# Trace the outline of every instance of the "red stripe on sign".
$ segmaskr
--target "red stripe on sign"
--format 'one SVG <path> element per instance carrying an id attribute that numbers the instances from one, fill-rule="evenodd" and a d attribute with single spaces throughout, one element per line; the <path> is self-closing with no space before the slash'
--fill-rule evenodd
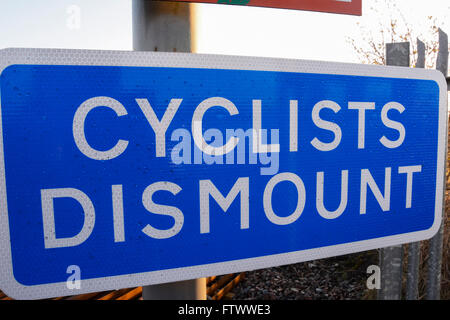
<path id="1" fill-rule="evenodd" d="M 165 1 L 177 1 L 188 2 L 211 3 L 220 4 L 241 5 L 265 7 L 278 8 L 301 10 L 335 13 L 357 15 L 362 15 L 362 0 L 162 0 Z"/>

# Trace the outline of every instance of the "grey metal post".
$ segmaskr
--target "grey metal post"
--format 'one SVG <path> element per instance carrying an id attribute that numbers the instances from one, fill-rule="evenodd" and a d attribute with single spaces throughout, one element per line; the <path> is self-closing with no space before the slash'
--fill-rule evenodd
<path id="1" fill-rule="evenodd" d="M 192 5 L 185 3 L 178 3 L 140 0 L 133 0 L 133 5 L 132 9 L 133 13 L 133 49 L 140 51 L 190 52 L 193 51 L 193 39 L 191 15 L 192 13 Z M 189 280 L 143 287 L 143 300 L 206 300 L 206 278 Z"/>
<path id="2" fill-rule="evenodd" d="M 185 3 L 179 3 L 155 1 L 137 0 L 133 0 L 132 14 L 133 38 L 133 49 L 139 51 L 188 52 L 194 51 L 193 44 L 195 43 L 193 37 L 193 23 L 190 18 L 193 13 L 192 5 Z"/>
<path id="3" fill-rule="evenodd" d="M 408 258 L 408 268 L 407 272 L 406 293 L 406 300 L 418 300 L 418 283 L 419 275 L 420 253 L 420 242 L 409 243 Z M 416 68 L 425 68 L 425 44 L 417 38 L 417 51 L 418 55 L 416 64 Z"/>
<path id="4" fill-rule="evenodd" d="M 379 260 L 381 272 L 381 286 L 378 292 L 378 299 L 383 300 L 397 300 L 401 299 L 402 283 L 402 271 L 403 249 L 402 245 L 398 245 L 396 246 L 388 247 L 380 250 Z M 404 66 L 409 67 L 410 61 L 409 55 L 410 51 L 409 42 L 405 42 L 403 43 L 388 43 L 386 46 L 386 64 L 389 65 Z"/>
<path id="5" fill-rule="evenodd" d="M 440 300 L 440 294 L 441 270 L 442 261 L 443 234 L 445 214 L 444 214 L 440 228 L 436 235 L 430 240 L 428 267 L 427 288 L 426 297 L 430 300 Z M 439 49 L 436 64 L 436 68 L 446 76 L 448 67 L 448 57 L 449 53 L 448 48 L 448 36 L 439 28 Z M 445 211 L 445 204 L 444 202 L 443 210 Z"/>
<path id="6" fill-rule="evenodd" d="M 201 279 L 188 280 L 156 285 L 146 286 L 143 287 L 143 299 L 146 300 L 206 300 L 206 278 L 199 278 Z"/>

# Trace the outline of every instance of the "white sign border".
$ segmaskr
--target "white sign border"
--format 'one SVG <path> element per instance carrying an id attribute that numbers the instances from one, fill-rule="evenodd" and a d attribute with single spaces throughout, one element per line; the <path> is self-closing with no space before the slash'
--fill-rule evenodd
<path id="1" fill-rule="evenodd" d="M 438 147 L 434 222 L 430 229 L 397 235 L 280 254 L 158 271 L 81 280 L 81 289 L 68 289 L 65 282 L 29 286 L 23 285 L 15 280 L 13 273 L 9 231 L 3 146 L 3 134 L 0 104 L 0 256 L 0 289 L 12 298 L 25 299 L 36 299 L 80 294 L 84 293 L 171 282 L 223 274 L 240 272 L 336 256 L 423 240 L 431 238 L 439 229 L 442 218 L 445 172 L 447 148 L 447 85 L 444 77 L 440 71 L 413 68 L 314 61 L 271 58 L 180 53 L 89 50 L 9 48 L 0 50 L 0 75 L 9 65 L 20 64 L 66 65 L 117 66 L 196 68 L 267 71 L 346 75 L 374 77 L 421 79 L 435 81 L 439 87 L 439 109 Z"/>

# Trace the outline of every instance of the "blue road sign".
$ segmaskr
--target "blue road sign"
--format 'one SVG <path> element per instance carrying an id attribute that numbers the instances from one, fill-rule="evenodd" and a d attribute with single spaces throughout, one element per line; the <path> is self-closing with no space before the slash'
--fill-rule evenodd
<path id="1" fill-rule="evenodd" d="M 1 289 L 14 298 L 40 298 L 176 281 L 305 261 L 426 239 L 435 234 L 441 221 L 447 129 L 447 92 L 444 77 L 437 71 L 407 68 L 261 58 L 189 54 L 31 49 L 8 49 L 1 51 L 0 221 L 1 229 Z"/>

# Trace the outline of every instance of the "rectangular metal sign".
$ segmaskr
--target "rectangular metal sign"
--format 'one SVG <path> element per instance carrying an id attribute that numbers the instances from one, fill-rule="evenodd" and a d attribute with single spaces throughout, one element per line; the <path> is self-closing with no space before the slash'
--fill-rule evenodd
<path id="1" fill-rule="evenodd" d="M 194 2 L 201 3 L 211 3 L 220 4 L 239 5 L 250 6 L 265 7 L 287 9 L 301 10 L 322 12 L 344 14 L 357 15 L 362 16 L 362 0 L 161 0 L 164 1 Z"/>
<path id="2" fill-rule="evenodd" d="M 280 59 L 175 53 L 33 49 L 5 49 L 0 52 L 0 92 L 1 98 L 0 175 L 0 289 L 13 298 L 42 298 L 169 282 L 282 265 L 422 240 L 433 236 L 441 224 L 447 132 L 447 91 L 444 77 L 439 71 L 407 68 Z"/>

